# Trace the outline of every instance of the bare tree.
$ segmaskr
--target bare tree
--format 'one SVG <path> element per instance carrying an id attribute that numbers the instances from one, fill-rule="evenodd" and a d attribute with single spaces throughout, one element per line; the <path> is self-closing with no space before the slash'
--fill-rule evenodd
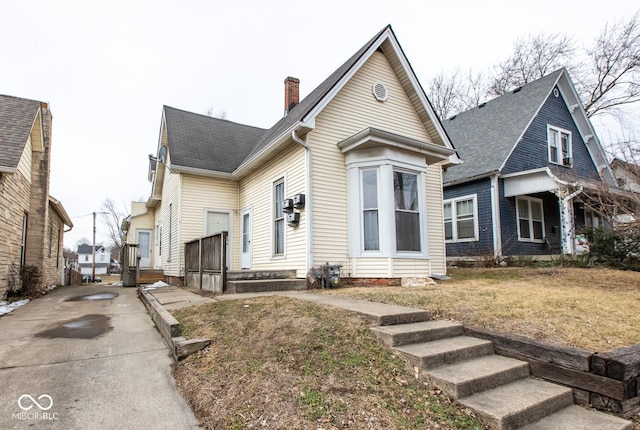
<path id="1" fill-rule="evenodd" d="M 430 98 L 442 119 L 477 105 L 485 99 L 501 95 L 515 88 L 526 84 L 562 67 L 566 67 L 571 74 L 588 116 L 606 113 L 619 116 L 618 108 L 640 101 L 640 17 L 637 13 L 627 21 L 605 26 L 592 47 L 578 49 L 572 39 L 563 34 L 541 35 L 531 35 L 520 38 L 514 43 L 513 52 L 508 58 L 494 66 L 486 74 L 470 72 L 466 80 L 462 79 L 457 70 L 448 75 L 441 73 L 435 76 L 428 85 Z"/>
<path id="2" fill-rule="evenodd" d="M 108 230 L 108 236 L 115 248 L 120 249 L 122 245 L 123 232 L 121 228 L 123 219 L 127 216 L 120 212 L 112 199 L 108 198 L 103 201 L 100 211 L 104 222 Z"/>
<path id="3" fill-rule="evenodd" d="M 206 110 L 205 115 L 206 115 L 210 117 L 221 119 L 225 119 L 227 118 L 227 114 L 224 110 L 216 112 L 214 110 L 214 106 L 211 106 Z"/>

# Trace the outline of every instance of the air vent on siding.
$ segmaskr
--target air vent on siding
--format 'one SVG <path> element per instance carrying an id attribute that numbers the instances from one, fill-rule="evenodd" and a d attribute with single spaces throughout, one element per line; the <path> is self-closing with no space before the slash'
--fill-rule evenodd
<path id="1" fill-rule="evenodd" d="M 381 82 L 375 82 L 372 87 L 372 92 L 377 101 L 383 102 L 387 100 L 388 96 L 388 91 L 386 86 Z"/>

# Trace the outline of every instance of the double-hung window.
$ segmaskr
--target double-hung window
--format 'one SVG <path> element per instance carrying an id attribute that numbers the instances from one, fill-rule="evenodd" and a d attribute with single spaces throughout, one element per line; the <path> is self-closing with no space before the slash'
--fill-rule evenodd
<path id="1" fill-rule="evenodd" d="M 572 139 L 571 132 L 552 126 L 548 126 L 548 148 L 549 162 L 566 166 L 572 166 Z"/>
<path id="2" fill-rule="evenodd" d="M 362 213 L 363 225 L 364 251 L 380 251 L 378 204 L 378 172 L 375 168 L 370 170 L 363 170 L 361 178 L 362 184 Z"/>
<path id="3" fill-rule="evenodd" d="M 445 200 L 443 205 L 444 213 L 445 240 L 453 242 L 460 241 L 473 241 L 478 240 L 477 200 L 475 195 L 470 196 L 466 196 Z"/>
<path id="4" fill-rule="evenodd" d="M 418 196 L 418 175 L 400 171 L 393 171 L 393 177 L 395 212 L 396 251 L 406 251 L 419 252 L 421 248 L 420 218 Z"/>
<path id="5" fill-rule="evenodd" d="M 544 230 L 543 207 L 542 200 L 530 197 L 517 197 L 516 202 L 518 226 L 518 236 L 520 241 L 540 242 L 544 242 Z"/>
<path id="6" fill-rule="evenodd" d="M 285 193 L 285 185 L 284 178 L 281 178 L 273 183 L 273 221 L 273 256 L 280 256 L 284 254 L 285 250 L 285 223 L 284 204 L 283 204 Z"/>

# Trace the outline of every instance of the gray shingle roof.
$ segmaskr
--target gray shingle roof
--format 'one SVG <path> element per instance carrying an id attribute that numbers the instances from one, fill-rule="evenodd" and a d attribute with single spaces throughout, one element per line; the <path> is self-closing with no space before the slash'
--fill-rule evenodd
<path id="1" fill-rule="evenodd" d="M 180 166 L 229 173 L 233 172 L 265 133 L 265 129 L 240 124 L 225 120 L 185 111 L 164 105 L 164 112 L 169 142 L 170 161 L 173 166 Z"/>
<path id="2" fill-rule="evenodd" d="M 461 113 L 442 122 L 463 163 L 449 168 L 446 172 L 443 179 L 444 184 L 478 176 L 500 170 L 503 164 L 520 137 L 524 132 L 550 93 L 564 69 L 560 69 L 526 85 L 516 92 L 511 92 L 491 100 L 482 105 Z"/>
<path id="3" fill-rule="evenodd" d="M 0 95 L 0 167 L 16 168 L 18 164 L 33 125 L 34 120 L 42 102 L 4 95 Z"/>

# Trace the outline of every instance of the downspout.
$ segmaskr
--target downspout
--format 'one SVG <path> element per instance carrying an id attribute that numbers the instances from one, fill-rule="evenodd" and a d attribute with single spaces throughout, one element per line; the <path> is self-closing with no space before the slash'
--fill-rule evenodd
<path id="1" fill-rule="evenodd" d="M 312 204 L 313 200 L 312 193 L 312 151 L 308 144 L 297 136 L 295 129 L 293 129 L 291 134 L 293 141 L 301 146 L 305 149 L 306 153 L 307 186 L 306 206 L 307 234 L 307 265 L 308 269 L 311 269 L 314 261 L 313 256 L 313 217 Z"/>
<path id="2" fill-rule="evenodd" d="M 503 255 L 502 244 L 501 219 L 500 206 L 500 197 L 498 175 L 497 173 L 490 178 L 492 218 L 493 237 L 494 257 L 495 264 L 499 263 Z"/>
<path id="3" fill-rule="evenodd" d="M 571 214 L 573 209 L 569 205 L 571 200 L 583 191 L 583 187 L 579 186 L 577 190 L 565 197 L 561 197 L 561 210 L 562 236 L 562 250 L 564 254 L 573 254 L 573 235 L 574 231 Z"/>

